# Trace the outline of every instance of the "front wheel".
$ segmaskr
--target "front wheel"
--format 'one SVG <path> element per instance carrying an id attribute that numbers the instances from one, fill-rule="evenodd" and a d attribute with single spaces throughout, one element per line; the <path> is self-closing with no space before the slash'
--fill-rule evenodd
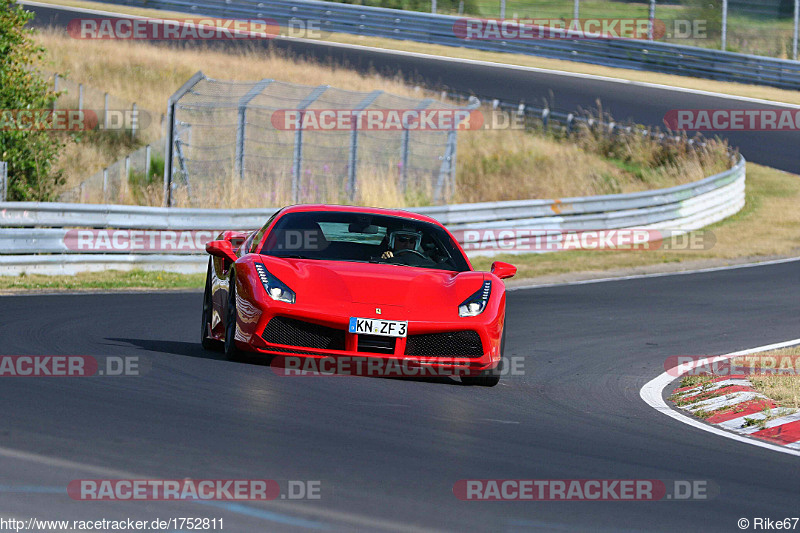
<path id="1" fill-rule="evenodd" d="M 226 312 L 225 329 L 224 354 L 226 359 L 230 361 L 240 361 L 241 355 L 235 344 L 236 322 L 237 317 L 236 304 L 236 292 L 235 274 L 232 270 L 229 280 L 228 303 Z"/>
<path id="2" fill-rule="evenodd" d="M 218 351 L 222 348 L 222 343 L 215 339 L 210 338 L 211 328 L 211 319 L 213 311 L 211 279 L 211 273 L 212 265 L 210 258 L 209 263 L 203 301 L 202 313 L 201 344 L 204 349 Z"/>

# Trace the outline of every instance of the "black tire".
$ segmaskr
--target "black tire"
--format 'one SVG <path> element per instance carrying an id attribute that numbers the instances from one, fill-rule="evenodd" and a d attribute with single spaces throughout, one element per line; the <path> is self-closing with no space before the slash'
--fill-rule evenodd
<path id="1" fill-rule="evenodd" d="M 501 345 L 500 350 L 501 354 L 501 358 L 496 367 L 491 369 L 484 370 L 480 374 L 473 376 L 462 376 L 462 383 L 466 385 L 475 386 L 491 387 L 495 386 L 499 383 L 503 368 L 504 360 L 504 350 L 506 335 L 505 326 L 501 338 Z"/>
<path id="2" fill-rule="evenodd" d="M 223 348 L 223 343 L 215 339 L 208 337 L 210 329 L 211 317 L 213 307 L 212 304 L 211 277 L 212 259 L 209 259 L 204 295 L 202 312 L 201 343 L 202 347 L 207 350 L 219 351 Z"/>
<path id="3" fill-rule="evenodd" d="M 231 266 L 231 271 L 229 279 L 228 304 L 226 309 L 225 326 L 224 354 L 226 359 L 230 361 L 237 361 L 241 360 L 241 353 L 236 346 L 234 341 L 236 329 L 236 287 L 235 272 Z"/>

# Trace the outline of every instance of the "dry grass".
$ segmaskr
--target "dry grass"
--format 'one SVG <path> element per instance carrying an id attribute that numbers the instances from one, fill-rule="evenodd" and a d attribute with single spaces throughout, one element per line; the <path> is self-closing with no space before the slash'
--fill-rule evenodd
<path id="1" fill-rule="evenodd" d="M 664 150 L 659 144 L 646 137 L 634 135 L 627 139 L 585 132 L 573 139 L 511 130 L 481 130 L 460 133 L 455 202 L 491 201 L 527 198 L 544 198 L 628 192 L 694 181 L 718 169 L 724 158 L 724 147 L 715 160 L 684 153 L 671 162 L 658 155 Z M 44 68 L 69 74 L 68 78 L 103 90 L 157 113 L 165 107 L 166 99 L 200 67 L 211 79 L 252 80 L 270 77 L 307 85 L 316 85 L 323 81 L 333 86 L 359 91 L 381 90 L 407 97 L 422 97 L 420 91 L 408 87 L 399 79 L 387 79 L 375 73 L 360 73 L 336 66 L 288 59 L 282 53 L 251 49 L 245 46 L 234 52 L 210 50 L 204 47 L 180 48 L 130 41 L 94 41 L 73 39 L 54 31 L 45 31 L 36 38 L 48 51 Z M 243 181 L 228 176 L 213 184 L 193 183 L 193 205 L 208 207 L 252 207 L 291 204 L 291 193 L 286 188 L 287 180 L 259 184 L 255 178 Z M 136 148 L 98 137 L 89 142 L 69 145 L 59 161 L 67 176 L 67 188 L 73 186 Z M 359 196 L 354 203 L 403 207 L 431 203 L 430 191 L 402 192 L 397 183 L 397 172 L 388 171 L 359 175 Z M 160 186 L 152 186 L 118 201 L 161 203 Z M 340 185 L 322 184 L 328 192 L 315 200 L 325 202 L 347 202 Z M 155 139 L 160 135 L 159 120 L 153 120 L 149 130 L 141 134 L 139 139 Z M 176 206 L 191 205 L 185 194 L 178 193 Z M 245 192 L 270 189 L 259 197 Z M 96 193 L 90 201 L 103 201 Z"/>
<path id="2" fill-rule="evenodd" d="M 335 33 L 324 36 L 325 41 L 428 54 L 508 64 L 586 74 L 693 89 L 796 104 L 800 104 L 800 92 L 762 86 L 710 80 L 650 72 L 600 66 L 570 61 L 507 53 L 489 52 L 409 41 Z M 77 0 L 47 0 L 50 4 L 107 10 L 108 11 L 160 18 L 187 16 L 180 13 Z M 541 102 L 530 102 L 535 105 Z"/>
<path id="3" fill-rule="evenodd" d="M 800 347 L 787 348 L 754 354 L 744 357 L 734 359 L 732 363 L 739 367 L 750 367 L 756 369 L 755 375 L 748 376 L 750 381 L 756 390 L 776 402 L 778 406 L 800 409 L 800 369 L 797 365 L 800 360 Z"/>

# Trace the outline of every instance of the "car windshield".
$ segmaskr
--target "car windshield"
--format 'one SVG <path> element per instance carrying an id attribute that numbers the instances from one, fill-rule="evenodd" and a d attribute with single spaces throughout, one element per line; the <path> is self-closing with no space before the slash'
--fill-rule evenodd
<path id="1" fill-rule="evenodd" d="M 470 269 L 458 246 L 442 228 L 432 223 L 401 217 L 353 212 L 331 212 L 320 211 L 288 213 L 279 218 L 275 226 L 270 232 L 260 253 L 269 256 L 324 260 L 383 263 L 463 272 Z"/>

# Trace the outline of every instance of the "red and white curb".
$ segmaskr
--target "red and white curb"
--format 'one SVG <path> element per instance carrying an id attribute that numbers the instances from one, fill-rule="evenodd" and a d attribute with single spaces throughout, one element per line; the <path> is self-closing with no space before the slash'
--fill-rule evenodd
<path id="1" fill-rule="evenodd" d="M 703 411 L 712 415 L 705 417 L 706 422 L 730 431 L 760 439 L 790 448 L 800 450 L 800 412 L 795 409 L 777 406 L 772 400 L 756 391 L 745 376 L 730 376 L 723 378 L 717 378 L 703 384 L 675 389 L 673 398 L 678 407 L 696 415 Z"/>
<path id="2" fill-rule="evenodd" d="M 683 400 L 694 400 L 680 407 L 691 412 L 704 411 L 716 411 L 703 422 L 669 406 L 663 399 L 663 390 L 683 374 L 687 373 L 694 367 L 709 365 L 742 355 L 800 345 L 800 338 L 789 341 L 768 345 L 696 361 L 690 367 L 684 364 L 668 370 L 644 385 L 640 391 L 640 396 L 647 404 L 666 415 L 697 428 L 731 439 L 789 454 L 800 456 L 800 413 L 790 409 L 777 407 L 772 401 L 755 391 L 745 376 L 729 376 L 715 379 L 712 385 L 689 387 L 676 389 L 675 394 Z M 771 418 L 759 425 L 758 421 L 767 417 Z"/>

